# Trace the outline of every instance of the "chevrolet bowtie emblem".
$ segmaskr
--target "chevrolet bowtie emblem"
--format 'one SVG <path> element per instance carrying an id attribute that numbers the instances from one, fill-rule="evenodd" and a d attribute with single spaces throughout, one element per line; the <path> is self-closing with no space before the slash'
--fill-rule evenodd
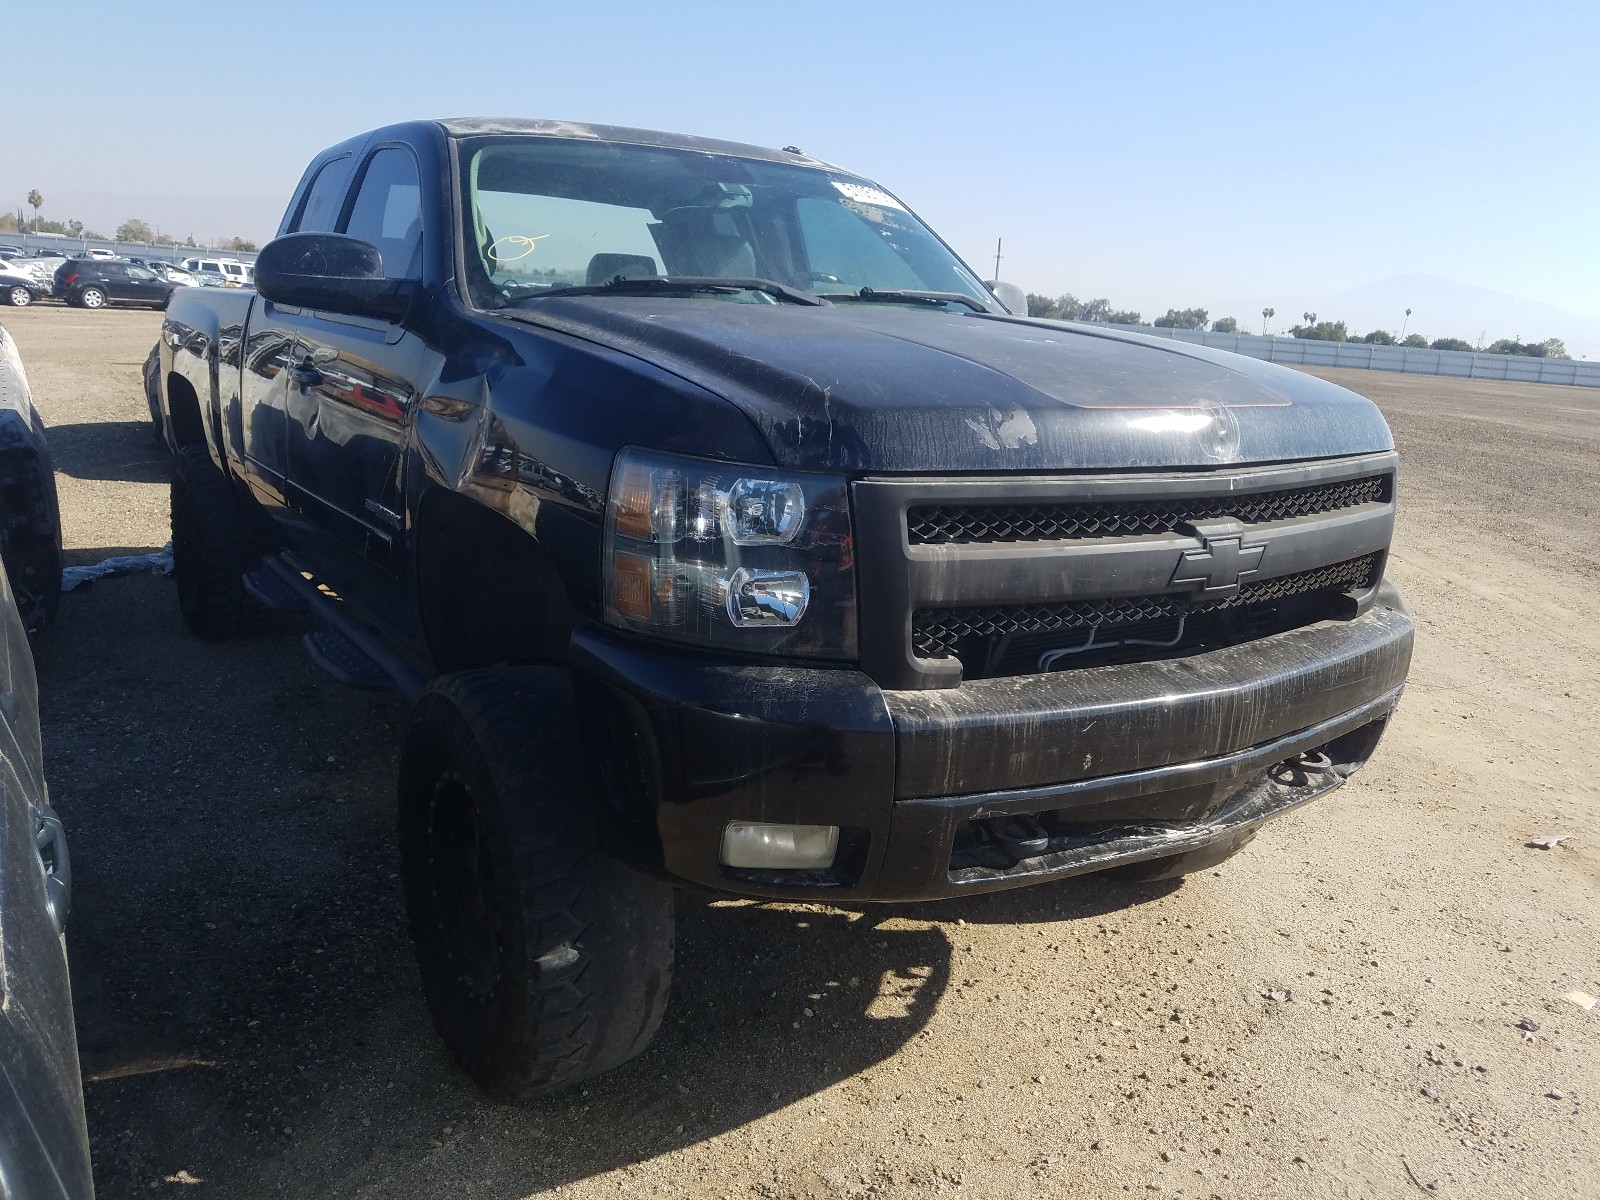
<path id="1" fill-rule="evenodd" d="M 1214 520 L 1186 523 L 1180 529 L 1200 539 L 1203 548 L 1183 552 L 1169 583 L 1172 588 L 1188 588 L 1193 598 L 1206 601 L 1230 598 L 1238 594 L 1242 581 L 1258 573 L 1266 548 L 1264 543 L 1245 545 L 1243 523 L 1233 520 Z"/>

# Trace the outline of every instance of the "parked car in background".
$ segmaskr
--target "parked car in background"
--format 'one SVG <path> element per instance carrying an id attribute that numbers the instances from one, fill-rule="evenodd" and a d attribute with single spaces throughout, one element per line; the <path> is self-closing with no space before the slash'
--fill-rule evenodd
<path id="1" fill-rule="evenodd" d="M 31 636 L 39 632 L 52 621 L 60 599 L 62 560 L 59 509 L 53 466 L 43 422 L 32 403 L 29 385 L 16 344 L 4 327 L 0 325 L 0 498 L 0 551 L 24 625 Z"/>
<path id="2" fill-rule="evenodd" d="M 201 276 L 216 276 L 224 283 L 231 286 L 253 286 L 253 268 L 239 260 L 228 258 L 190 258 L 182 261 L 183 268 Z"/>
<path id="3" fill-rule="evenodd" d="M 38 279 L 35 274 L 0 257 L 0 300 L 15 307 L 23 307 L 48 294 L 50 289 Z"/>
<path id="4" fill-rule="evenodd" d="M 70 260 L 67 254 L 59 250 L 52 249 L 37 251 L 29 261 L 29 266 L 45 285 L 53 285 L 54 274 L 60 264 Z"/>
<path id="5" fill-rule="evenodd" d="M 44 778 L 35 671 L 30 648 L 5 571 L 0 568 L 0 685 L 7 702 L 0 706 L 0 1195 L 45 1200 L 88 1200 L 93 1194 L 89 1147 L 63 931 L 71 899 L 70 867 L 62 824 L 50 805 Z"/>
<path id="6" fill-rule="evenodd" d="M 45 294 L 49 294 L 53 283 L 54 269 L 63 259 L 59 257 L 43 258 L 29 256 L 0 253 L 0 263 L 24 274 L 31 276 L 44 290 Z"/>
<path id="7" fill-rule="evenodd" d="M 157 261 L 153 261 L 145 264 L 163 280 L 176 286 L 198 286 L 197 281 L 192 273 L 172 263 Z"/>
<path id="8" fill-rule="evenodd" d="M 109 260 L 113 260 L 119 257 L 114 250 L 96 247 L 87 249 L 75 257 Z"/>
<path id="9" fill-rule="evenodd" d="M 72 259 L 62 263 L 55 272 L 53 291 L 56 296 L 74 306 L 96 309 L 112 304 L 140 304 L 159 309 L 165 308 L 175 285 L 163 280 L 150 268 L 118 261 Z"/>
<path id="10" fill-rule="evenodd" d="M 23 252 L 21 247 L 9 244 L 0 244 L 0 255 L 22 256 Z"/>

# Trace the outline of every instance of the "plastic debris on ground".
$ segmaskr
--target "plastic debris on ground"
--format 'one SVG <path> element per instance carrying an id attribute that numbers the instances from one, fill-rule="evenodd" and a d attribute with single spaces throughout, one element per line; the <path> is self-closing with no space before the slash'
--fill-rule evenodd
<path id="1" fill-rule="evenodd" d="M 1292 1000 L 1292 990 L 1279 988 L 1281 989 L 1272 989 L 1261 993 L 1262 998 L 1274 1002 L 1287 1002 Z"/>
<path id="2" fill-rule="evenodd" d="M 1533 839 L 1524 844 L 1528 848 L 1536 848 L 1546 850 L 1554 849 L 1562 843 L 1571 839 L 1571 835 L 1553 835 Z"/>
<path id="3" fill-rule="evenodd" d="M 1596 997 L 1583 991 L 1575 990 L 1565 994 L 1564 999 L 1576 1005 L 1585 1011 L 1592 1011 L 1598 1002 Z"/>
<path id="4" fill-rule="evenodd" d="M 172 547 L 170 541 L 162 550 L 142 555 L 130 556 L 114 556 L 91 565 L 64 568 L 62 575 L 62 592 L 70 592 L 81 586 L 109 576 L 144 573 L 166 576 L 171 574 L 173 567 Z"/>

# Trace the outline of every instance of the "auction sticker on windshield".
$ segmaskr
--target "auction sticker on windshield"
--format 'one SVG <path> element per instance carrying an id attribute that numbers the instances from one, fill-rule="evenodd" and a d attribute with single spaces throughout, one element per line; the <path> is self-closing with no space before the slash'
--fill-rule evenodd
<path id="1" fill-rule="evenodd" d="M 866 185 L 835 180 L 831 182 L 838 191 L 848 198 L 862 203 L 904 211 L 904 206 L 884 191 Z"/>

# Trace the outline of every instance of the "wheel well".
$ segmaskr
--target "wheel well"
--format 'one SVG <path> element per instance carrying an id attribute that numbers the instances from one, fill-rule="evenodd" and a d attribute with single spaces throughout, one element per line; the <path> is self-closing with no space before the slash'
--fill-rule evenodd
<path id="1" fill-rule="evenodd" d="M 204 444 L 204 428 L 199 399 L 191 383 L 181 374 L 172 371 L 167 378 L 167 402 L 174 442 L 178 448 L 189 445 Z"/>
<path id="2" fill-rule="evenodd" d="M 557 661 L 564 658 L 574 616 L 564 585 L 548 556 L 527 532 L 508 518 L 457 494 L 437 488 L 420 505 L 414 530 L 415 566 L 422 623 L 429 655 L 437 671 L 447 673 L 506 663 Z"/>

